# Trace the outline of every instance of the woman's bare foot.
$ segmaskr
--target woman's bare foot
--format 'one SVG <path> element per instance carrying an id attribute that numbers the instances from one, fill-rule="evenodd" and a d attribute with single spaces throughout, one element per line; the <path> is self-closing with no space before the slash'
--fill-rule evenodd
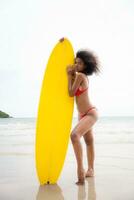
<path id="1" fill-rule="evenodd" d="M 94 175 L 94 170 L 91 168 L 87 170 L 85 177 L 93 177 Z"/>
<path id="2" fill-rule="evenodd" d="M 78 181 L 75 183 L 78 185 L 84 185 L 85 183 L 85 170 L 79 170 L 77 171 L 78 175 Z"/>

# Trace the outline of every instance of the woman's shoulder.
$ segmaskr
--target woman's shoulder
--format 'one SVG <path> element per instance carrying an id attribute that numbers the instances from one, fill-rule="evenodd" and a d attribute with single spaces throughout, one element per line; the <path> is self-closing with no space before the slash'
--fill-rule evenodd
<path id="1" fill-rule="evenodd" d="M 79 76 L 82 82 L 82 84 L 87 85 L 89 82 L 88 76 L 85 74 L 81 72 L 76 72 L 77 79 Z"/>
<path id="2" fill-rule="evenodd" d="M 88 79 L 88 76 L 85 74 L 81 72 L 76 72 L 76 75 L 78 75 L 82 77 L 84 79 Z"/>
<path id="3" fill-rule="evenodd" d="M 76 72 L 76 75 L 84 77 L 86 76 L 84 73 L 80 72 Z"/>

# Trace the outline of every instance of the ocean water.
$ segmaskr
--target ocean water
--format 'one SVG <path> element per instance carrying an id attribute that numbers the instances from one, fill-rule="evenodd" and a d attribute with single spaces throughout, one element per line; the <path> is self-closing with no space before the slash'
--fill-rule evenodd
<path id="1" fill-rule="evenodd" d="M 0 155 L 5 155 L 16 154 L 23 155 L 28 154 L 32 154 L 34 150 L 35 139 L 36 127 L 36 119 L 34 118 L 8 118 L 6 119 L 0 119 Z M 122 143 L 134 143 L 134 117 L 100 117 L 96 124 L 94 126 L 94 131 L 95 143 L 100 144 Z M 77 118 L 73 118 L 72 127 L 73 128 L 77 124 L 78 120 Z"/>

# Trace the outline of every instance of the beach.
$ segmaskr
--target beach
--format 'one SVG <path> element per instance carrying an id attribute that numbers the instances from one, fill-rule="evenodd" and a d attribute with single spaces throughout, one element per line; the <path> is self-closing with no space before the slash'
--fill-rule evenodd
<path id="1" fill-rule="evenodd" d="M 35 166 L 35 135 L 36 119 L 32 118 L 22 118 L 0 119 L 0 200 L 42 200 L 46 199 L 51 200 L 58 200 L 62 199 L 71 200 L 112 200 L 134 200 L 134 123 L 134 117 L 101 117 L 94 127 L 95 153 L 95 177 L 86 178 L 85 186 L 78 186 L 74 183 L 77 181 L 76 162 L 72 145 L 70 140 L 64 165 L 57 184 L 40 186 L 37 178 Z M 80 139 L 83 147 L 83 160 L 85 169 L 87 169 L 86 148 L 83 138 Z M 77 123 L 77 119 L 73 118 L 73 127 Z"/>

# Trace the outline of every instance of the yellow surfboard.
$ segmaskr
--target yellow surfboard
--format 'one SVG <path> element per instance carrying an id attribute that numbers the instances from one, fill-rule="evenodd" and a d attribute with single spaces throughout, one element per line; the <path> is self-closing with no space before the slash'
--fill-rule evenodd
<path id="1" fill-rule="evenodd" d="M 56 45 L 53 50 L 48 61 L 46 68 L 42 85 L 38 110 L 38 113 L 36 125 L 36 138 L 35 151 L 36 169 L 40 184 L 48 184 L 46 183 L 52 184 L 56 183 L 59 177 L 62 170 L 66 154 L 69 141 L 72 122 L 73 113 L 74 105 L 74 97 L 69 97 L 68 90 L 68 80 L 66 70 L 67 65 L 74 63 L 74 54 L 72 46 L 69 40 L 65 38 L 61 38 Z"/>

